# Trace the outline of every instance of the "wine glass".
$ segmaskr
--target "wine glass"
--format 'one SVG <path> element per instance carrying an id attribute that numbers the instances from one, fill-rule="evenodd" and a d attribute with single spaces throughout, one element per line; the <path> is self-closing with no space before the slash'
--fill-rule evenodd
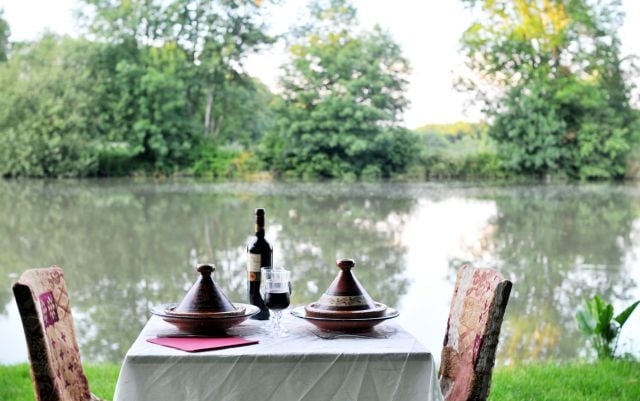
<path id="1" fill-rule="evenodd" d="M 272 311 L 273 316 L 272 325 L 273 334 L 281 336 L 286 335 L 286 331 L 281 324 L 282 311 L 288 307 L 290 303 L 290 272 L 280 267 L 273 267 L 275 268 L 262 269 L 262 275 L 265 286 L 265 303 L 268 309 Z"/>

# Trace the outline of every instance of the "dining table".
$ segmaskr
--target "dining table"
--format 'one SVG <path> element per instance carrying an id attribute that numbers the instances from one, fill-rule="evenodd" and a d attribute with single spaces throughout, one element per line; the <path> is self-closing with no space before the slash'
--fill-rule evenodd
<path id="1" fill-rule="evenodd" d="M 431 352 L 398 324 L 391 320 L 378 325 L 373 331 L 360 334 L 335 333 L 320 331 L 305 321 L 285 312 L 282 323 L 287 330 L 286 336 L 274 334 L 270 327 L 271 321 L 249 320 L 228 330 L 229 335 L 259 341 L 252 345 L 198 352 L 188 352 L 152 343 L 148 339 L 181 336 L 175 327 L 155 315 L 150 318 L 125 356 L 116 386 L 114 401 L 323 401 L 384 401 L 441 401 L 442 397 L 436 373 L 435 362 Z"/>

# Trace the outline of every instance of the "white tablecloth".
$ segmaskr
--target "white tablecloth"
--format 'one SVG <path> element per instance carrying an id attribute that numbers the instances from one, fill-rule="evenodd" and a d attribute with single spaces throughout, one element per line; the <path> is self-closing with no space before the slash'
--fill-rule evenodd
<path id="1" fill-rule="evenodd" d="M 313 326 L 288 314 L 283 322 L 289 330 L 289 337 L 278 338 L 268 335 L 267 322 L 248 321 L 232 330 L 232 334 L 261 341 L 256 345 L 195 353 L 190 353 L 150 343 L 146 339 L 176 330 L 158 317 L 152 317 L 126 355 L 117 384 L 114 401 L 197 401 L 204 400 L 227 401 L 300 401 L 333 400 L 337 401 L 364 400 L 442 401 L 432 356 L 417 340 L 390 320 L 378 326 L 378 332 L 386 334 L 388 338 L 348 338 L 322 339 L 315 335 Z"/>

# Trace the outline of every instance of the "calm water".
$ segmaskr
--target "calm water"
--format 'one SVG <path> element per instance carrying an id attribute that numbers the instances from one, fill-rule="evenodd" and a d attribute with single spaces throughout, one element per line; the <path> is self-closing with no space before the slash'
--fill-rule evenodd
<path id="1" fill-rule="evenodd" d="M 217 281 L 233 301 L 245 301 L 245 262 L 244 245 L 253 228 L 253 208 L 267 208 L 267 236 L 274 246 L 274 261 L 294 271 L 292 304 L 302 304 L 317 300 L 336 274 L 335 258 L 349 257 L 357 260 L 356 274 L 373 298 L 397 307 L 402 313 L 398 321 L 439 356 L 456 269 L 465 260 L 496 266 L 515 282 L 503 327 L 498 363 L 520 363 L 535 360 L 582 358 L 591 354 L 575 328 L 573 314 L 584 298 L 598 293 L 619 308 L 640 297 L 640 186 L 548 186 L 480 187 L 457 184 L 214 184 L 185 181 L 160 182 L 121 180 L 100 181 L 0 182 L 0 363 L 24 362 L 27 358 L 22 330 L 10 286 L 22 270 L 56 264 L 64 267 L 84 361 L 120 361 L 148 317 L 150 305 L 180 300 L 196 278 L 191 264 L 196 260 L 215 262 Z M 623 331 L 622 348 L 640 355 L 640 312 L 636 312 Z"/>

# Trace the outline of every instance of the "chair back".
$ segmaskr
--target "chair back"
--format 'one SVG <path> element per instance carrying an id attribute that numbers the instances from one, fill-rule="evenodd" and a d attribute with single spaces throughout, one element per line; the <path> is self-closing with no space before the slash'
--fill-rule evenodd
<path id="1" fill-rule="evenodd" d="M 445 401 L 485 401 L 489 394 L 492 371 L 494 364 L 500 329 L 511 289 L 512 283 L 504 278 L 497 270 L 485 268 L 475 268 L 469 265 L 465 265 L 458 270 L 442 352 L 439 376 L 441 388 Z"/>
<path id="2" fill-rule="evenodd" d="M 24 272 L 12 288 L 22 321 L 26 338 L 35 393 L 37 401 L 87 401 L 92 399 L 87 380 L 82 366 L 74 328 L 69 297 L 66 288 L 62 269 L 56 266 L 50 268 L 34 269 Z"/>

